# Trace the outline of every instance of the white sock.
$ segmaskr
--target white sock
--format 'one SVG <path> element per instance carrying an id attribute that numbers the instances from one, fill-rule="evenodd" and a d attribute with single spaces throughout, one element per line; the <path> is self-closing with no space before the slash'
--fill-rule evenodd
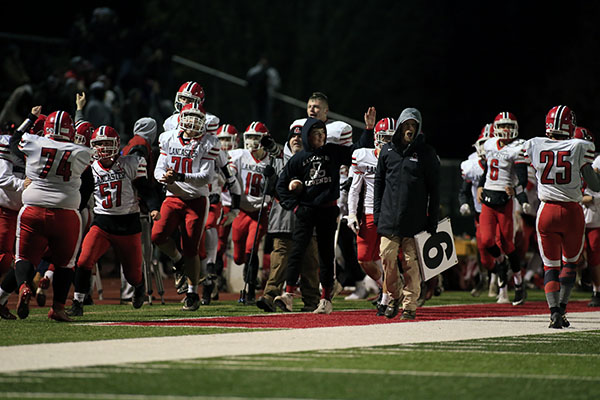
<path id="1" fill-rule="evenodd" d="M 198 293 L 198 285 L 188 285 L 188 293 Z"/>
<path id="2" fill-rule="evenodd" d="M 49 269 L 44 273 L 44 277 L 48 278 L 51 282 L 53 279 L 54 271 Z"/>
<path id="3" fill-rule="evenodd" d="M 594 284 L 592 285 L 593 287 L 593 291 L 597 293 L 600 292 L 600 285 L 596 285 Z M 2 292 L 1 293 L 1 288 L 0 291 L 0 297 Z"/>
<path id="4" fill-rule="evenodd" d="M 11 293 L 9 292 L 4 291 L 1 287 L 0 289 L 0 305 L 4 305 L 6 304 Z"/>
<path id="5" fill-rule="evenodd" d="M 76 300 L 80 302 L 83 302 L 85 298 L 86 293 L 75 292 L 74 295 L 74 300 Z"/>
<path id="6" fill-rule="evenodd" d="M 515 285 L 521 285 L 523 280 L 522 277 L 522 273 L 523 272 L 519 271 L 513 274 L 513 278 Z"/>
<path id="7" fill-rule="evenodd" d="M 390 301 L 390 297 L 389 293 L 385 293 L 385 291 L 382 295 L 381 302 L 382 305 L 388 305 Z"/>

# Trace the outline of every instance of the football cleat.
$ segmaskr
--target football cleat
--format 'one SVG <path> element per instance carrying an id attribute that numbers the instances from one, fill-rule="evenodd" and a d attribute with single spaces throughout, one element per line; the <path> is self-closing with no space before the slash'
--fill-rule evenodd
<path id="1" fill-rule="evenodd" d="M 510 304 L 511 302 L 508 296 L 508 289 L 505 285 L 505 287 L 499 289 L 499 295 L 498 293 L 497 303 L 500 304 Z"/>
<path id="2" fill-rule="evenodd" d="M 211 280 L 205 280 L 203 286 L 201 305 L 210 305 L 212 297 L 212 293 L 215 286 L 216 286 L 214 282 Z"/>
<path id="3" fill-rule="evenodd" d="M 522 305 L 524 304 L 527 297 L 527 292 L 524 284 L 520 284 L 522 285 L 515 285 L 515 295 L 514 299 L 512 303 L 513 306 Z"/>
<path id="4" fill-rule="evenodd" d="M 17 304 L 17 314 L 20 319 L 24 319 L 28 317 L 29 313 L 29 303 L 31 299 L 32 295 L 32 291 L 30 287 L 24 282 L 19 289 L 19 296 Z"/>
<path id="5" fill-rule="evenodd" d="M 593 294 L 591 300 L 588 304 L 587 306 L 590 307 L 600 307 L 600 292 L 597 292 Z"/>
<path id="6" fill-rule="evenodd" d="M 133 308 L 138 309 L 142 307 L 144 303 L 145 297 L 145 285 L 142 283 L 135 287 L 134 292 L 132 299 L 132 302 Z"/>
<path id="7" fill-rule="evenodd" d="M 70 309 L 65 312 L 69 316 L 83 316 L 84 312 L 83 306 L 82 302 L 75 300 L 74 299 L 72 305 Z"/>
<path id="8" fill-rule="evenodd" d="M 198 294 L 192 292 L 188 292 L 185 298 L 183 307 L 182 308 L 183 311 L 194 311 L 198 309 L 200 305 L 200 298 Z"/>
<path id="9" fill-rule="evenodd" d="M 16 320 L 17 318 L 16 316 L 12 314 L 6 305 L 0 305 L 0 318 L 10 320 Z"/>
<path id="10" fill-rule="evenodd" d="M 73 321 L 66 313 L 64 309 L 56 309 L 53 307 L 50 309 L 48 313 L 48 318 L 60 322 L 73 322 Z"/>
<path id="11" fill-rule="evenodd" d="M 563 324 L 563 315 L 559 312 L 554 312 L 551 314 L 551 318 L 549 328 L 560 329 L 562 329 L 564 325 Z"/>

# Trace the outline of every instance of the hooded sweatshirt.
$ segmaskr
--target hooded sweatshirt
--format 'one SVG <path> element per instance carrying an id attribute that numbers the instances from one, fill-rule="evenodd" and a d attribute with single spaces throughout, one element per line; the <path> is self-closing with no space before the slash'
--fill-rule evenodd
<path id="1" fill-rule="evenodd" d="M 308 118 L 302 129 L 303 150 L 297 153 L 289 160 L 280 174 L 276 189 L 280 199 L 280 203 L 283 208 L 290 210 L 299 205 L 313 207 L 321 207 L 335 204 L 339 196 L 339 170 L 341 165 L 350 165 L 353 151 L 358 148 L 365 147 L 373 147 L 373 130 L 363 130 L 360 140 L 351 146 L 342 146 L 337 144 L 327 143 L 317 149 L 309 145 L 309 134 L 311 129 L 322 128 L 326 130 L 326 125 L 318 119 Z M 303 185 L 302 192 L 298 195 L 294 194 L 288 190 L 289 182 L 295 179 L 300 180 Z"/>
<path id="2" fill-rule="evenodd" d="M 384 145 L 381 150 L 375 176 L 374 199 L 374 221 L 378 228 L 378 233 L 387 236 L 411 237 L 433 225 L 437 225 L 439 210 L 439 176 L 440 162 L 433 147 L 425 143 L 425 137 L 422 132 L 422 118 L 420 112 L 414 108 L 406 108 L 400 115 L 397 122 L 397 129 L 392 138 L 391 142 Z M 417 121 L 418 125 L 417 132 L 412 142 L 408 145 L 402 144 L 402 137 L 401 124 L 410 119 Z"/>

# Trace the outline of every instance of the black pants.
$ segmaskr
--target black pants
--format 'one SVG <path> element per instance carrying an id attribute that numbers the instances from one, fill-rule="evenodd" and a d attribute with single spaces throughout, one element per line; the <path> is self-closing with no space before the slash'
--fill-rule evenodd
<path id="1" fill-rule="evenodd" d="M 320 259 L 320 269 L 319 276 L 321 284 L 324 288 L 329 288 L 333 287 L 334 272 L 334 247 L 335 233 L 337 225 L 337 218 L 339 214 L 339 208 L 335 205 L 328 207 L 317 207 L 299 206 L 296 212 L 296 220 L 293 235 L 293 246 L 289 257 L 286 281 L 289 286 L 298 286 L 298 280 L 301 270 L 301 265 L 306 248 L 313 235 L 313 231 L 316 230 L 317 243 Z"/>

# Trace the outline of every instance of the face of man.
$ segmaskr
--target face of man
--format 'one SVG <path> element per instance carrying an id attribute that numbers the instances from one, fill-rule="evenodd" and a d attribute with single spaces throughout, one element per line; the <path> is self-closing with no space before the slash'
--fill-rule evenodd
<path id="1" fill-rule="evenodd" d="M 403 143 L 408 144 L 412 143 L 412 142 L 416 136 L 418 127 L 418 122 L 413 119 L 409 119 L 401 124 L 402 139 Z"/>
<path id="2" fill-rule="evenodd" d="M 315 128 L 310 131 L 309 136 L 309 142 L 310 146 L 314 149 L 317 149 L 321 147 L 325 144 L 326 134 L 324 129 L 322 128 Z"/>
<path id="3" fill-rule="evenodd" d="M 302 150 L 303 147 L 301 134 L 297 134 L 292 136 L 289 141 L 289 146 L 293 154 L 294 154 Z"/>
<path id="4" fill-rule="evenodd" d="M 312 118 L 318 119 L 324 122 L 327 120 L 328 105 L 320 99 L 310 99 L 307 104 L 307 115 Z"/>

